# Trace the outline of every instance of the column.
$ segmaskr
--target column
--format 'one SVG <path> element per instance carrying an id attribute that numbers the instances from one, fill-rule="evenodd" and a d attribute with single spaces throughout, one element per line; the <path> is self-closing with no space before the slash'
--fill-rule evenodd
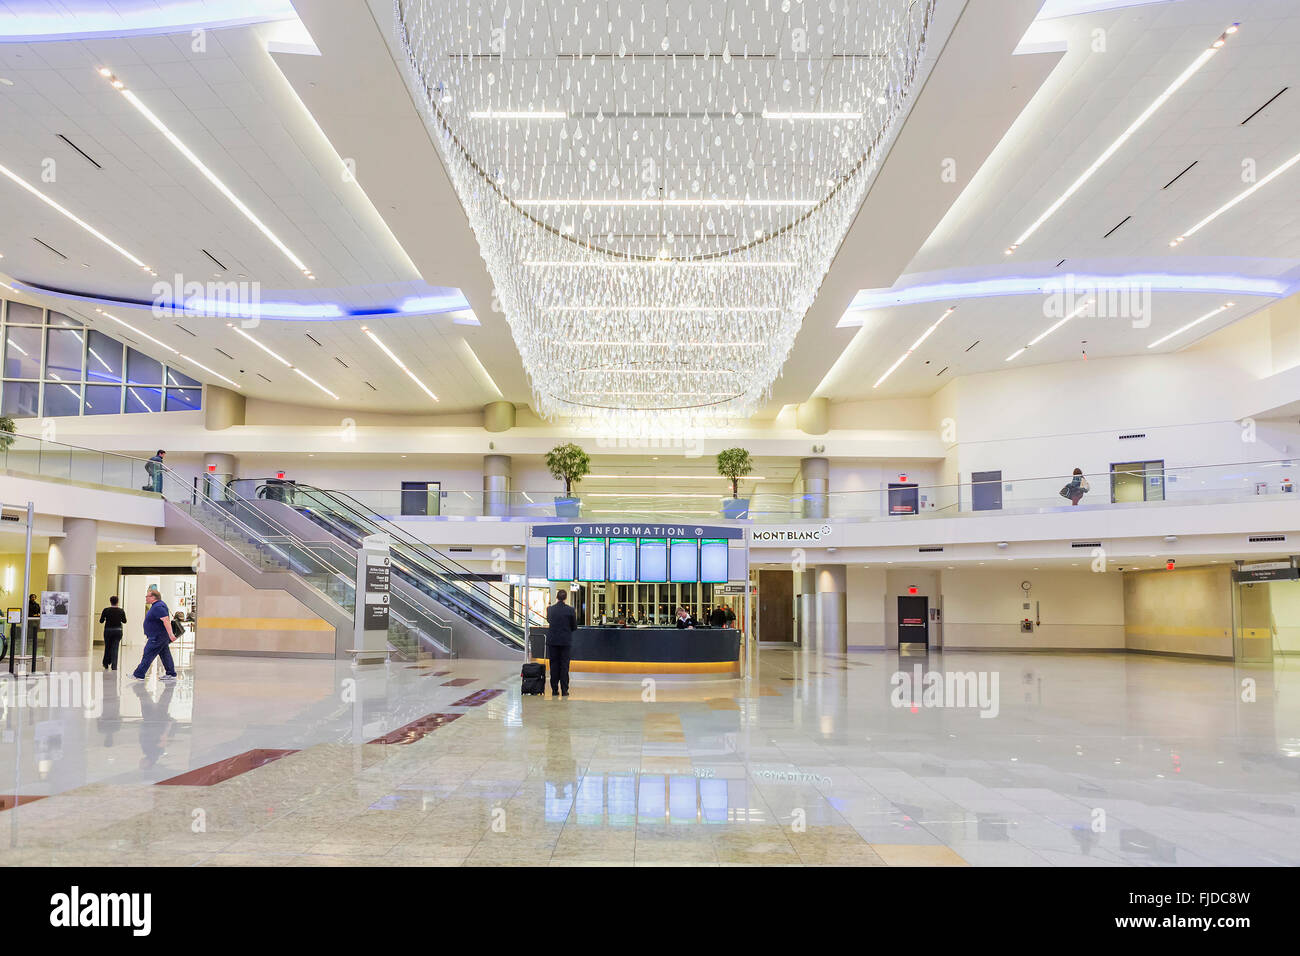
<path id="1" fill-rule="evenodd" d="M 794 637 L 802 648 L 809 649 L 817 646 L 817 630 L 818 612 L 815 589 L 815 583 L 817 568 L 807 567 L 803 572 L 796 572 L 794 599 L 798 606 L 798 632 Z"/>
<path id="2" fill-rule="evenodd" d="M 207 430 L 222 430 L 233 426 L 245 424 L 246 404 L 245 396 L 231 390 L 209 384 L 204 387 L 203 401 L 204 405 L 204 425 Z"/>
<path id="3" fill-rule="evenodd" d="M 515 426 L 516 422 L 516 410 L 513 403 L 506 401 L 496 401 L 483 406 L 483 426 L 487 432 L 503 432 Z"/>
<path id="4" fill-rule="evenodd" d="M 844 653 L 847 649 L 847 612 L 846 565 L 818 565 L 815 571 L 817 619 L 815 631 L 818 650 L 831 653 Z"/>
<path id="5" fill-rule="evenodd" d="M 506 516 L 510 515 L 510 492 L 512 461 L 510 455 L 484 455 L 483 464 L 483 504 L 482 511 L 483 515 Z"/>
<path id="6" fill-rule="evenodd" d="M 828 513 L 829 463 L 827 458 L 803 458 L 799 464 L 803 490 L 802 517 L 814 519 L 825 519 Z"/>
<path id="7" fill-rule="evenodd" d="M 204 457 L 204 489 L 210 498 L 223 499 L 228 493 L 229 483 L 236 477 L 238 469 L 238 462 L 235 456 L 223 453 L 206 453 Z"/>
<path id="8" fill-rule="evenodd" d="M 88 671 L 91 667 L 93 636 L 93 620 L 97 619 L 97 610 L 92 606 L 97 544 L 97 523 L 94 519 L 63 518 L 64 536 L 60 539 L 51 538 L 49 547 L 46 590 L 69 592 L 69 620 L 67 628 L 47 632 L 54 670 Z"/>
<path id="9" fill-rule="evenodd" d="M 799 429 L 807 434 L 820 435 L 829 432 L 829 412 L 830 404 L 829 399 L 822 397 L 817 397 L 800 404 L 796 407 L 796 424 Z"/>

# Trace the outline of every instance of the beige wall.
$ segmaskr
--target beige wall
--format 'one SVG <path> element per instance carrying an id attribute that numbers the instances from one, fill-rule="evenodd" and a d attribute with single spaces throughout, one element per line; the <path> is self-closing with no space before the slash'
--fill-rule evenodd
<path id="1" fill-rule="evenodd" d="M 1230 568 L 1225 565 L 1169 571 L 1130 572 L 1124 575 L 1124 616 L 1127 648 L 1131 650 L 1153 651 L 1232 659 L 1233 654 Z"/>
<path id="2" fill-rule="evenodd" d="M 1009 648 L 1027 647 L 1114 649 L 1125 648 L 1123 585 L 1120 573 L 1096 573 L 1077 571 L 1046 571 L 964 569 L 942 573 L 943 626 L 943 647 L 950 649 Z M 1030 634 L 1020 631 L 1020 621 L 1026 617 L 1040 622 Z M 1027 594 L 1020 585 L 1026 580 L 1032 585 Z"/>
<path id="3" fill-rule="evenodd" d="M 335 632 L 333 626 L 313 613 L 293 596 L 282 590 L 259 590 L 251 587 L 210 555 L 206 555 L 198 575 L 198 598 L 201 641 L 197 652 L 266 654 L 284 656 L 305 655 L 335 657 Z"/>
<path id="4" fill-rule="evenodd" d="M 851 647 L 884 647 L 886 643 L 884 595 L 886 576 L 883 568 L 868 568 L 849 566 L 846 570 L 847 610 L 847 644 Z"/>
<path id="5" fill-rule="evenodd" d="M 1269 600 L 1273 647 L 1284 654 L 1300 654 L 1300 581 L 1276 581 L 1278 582 L 1256 583 L 1254 590 L 1263 589 Z"/>

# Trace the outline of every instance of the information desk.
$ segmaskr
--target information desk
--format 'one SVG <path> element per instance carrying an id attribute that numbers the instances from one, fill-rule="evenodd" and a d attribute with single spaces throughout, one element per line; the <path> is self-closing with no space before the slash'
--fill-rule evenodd
<path id="1" fill-rule="evenodd" d="M 715 679 L 739 677 L 740 632 L 733 628 L 606 627 L 580 627 L 573 634 L 570 669 L 574 673 L 594 673 L 635 676 L 670 675 L 686 677 L 695 676 Z M 529 631 L 533 660 L 544 661 L 547 627 L 532 627 Z"/>

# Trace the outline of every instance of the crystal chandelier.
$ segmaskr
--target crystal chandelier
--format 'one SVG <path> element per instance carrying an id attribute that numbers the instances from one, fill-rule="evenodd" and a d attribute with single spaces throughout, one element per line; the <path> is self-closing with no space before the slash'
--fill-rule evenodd
<path id="1" fill-rule="evenodd" d="M 535 409 L 544 416 L 634 427 L 705 427 L 748 417 L 767 399 L 803 320 L 902 118 L 936 0 L 696 0 L 553 2 L 534 0 L 395 0 L 398 39 L 412 69 L 409 79 L 470 221 L 531 383 Z"/>

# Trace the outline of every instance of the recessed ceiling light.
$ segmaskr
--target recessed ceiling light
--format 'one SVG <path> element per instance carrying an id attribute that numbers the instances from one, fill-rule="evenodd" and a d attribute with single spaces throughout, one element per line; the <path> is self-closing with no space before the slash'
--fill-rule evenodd
<path id="1" fill-rule="evenodd" d="M 1285 172 L 1300 161 L 1300 153 L 1297 153 L 1261 179 L 1237 195 L 1170 242 L 1171 247 L 1177 246 L 1221 215 Z"/>
<path id="2" fill-rule="evenodd" d="M 1069 321 L 1081 314 L 1093 305 L 1095 300 L 1090 298 L 1033 339 L 1025 346 L 1012 353 L 1005 361 L 1009 362 L 1015 359 L 1029 348 L 1036 345 Z"/>
<path id="3" fill-rule="evenodd" d="M 309 279 L 315 279 L 311 270 L 251 210 L 216 174 L 209 169 L 187 145 L 171 130 L 131 91 L 116 77 L 104 71 L 108 68 L 100 68 L 99 73 L 112 77 L 110 82 L 139 113 L 156 129 L 272 243 Z"/>
<path id="4" fill-rule="evenodd" d="M 1234 306 L 1234 302 L 1229 302 L 1195 319 L 1176 330 L 1150 343 L 1147 348 L 1154 348 L 1187 331 L 1207 320 L 1221 314 Z"/>
<path id="5" fill-rule="evenodd" d="M 143 261 L 119 245 L 35 187 L 1 164 L 0 173 L 42 201 L 145 271 L 153 271 Z"/>
<path id="6" fill-rule="evenodd" d="M 950 307 L 930 326 L 908 348 L 886 371 L 874 384 L 872 388 L 877 388 L 932 334 L 947 317 L 955 311 L 955 307 Z"/>
<path id="7" fill-rule="evenodd" d="M 436 395 L 399 359 L 397 355 L 382 342 L 371 330 L 363 326 L 361 330 L 422 390 L 435 402 L 440 401 Z"/>
<path id="8" fill-rule="evenodd" d="M 1011 254 L 1039 229 L 1041 225 L 1061 208 L 1094 174 L 1108 160 L 1151 118 L 1193 75 L 1201 69 L 1221 46 L 1229 33 L 1225 31 L 1210 47 L 1203 51 L 1084 171 L 1006 250 L 1007 255 Z M 1238 25 L 1234 23 L 1228 30 L 1235 34 Z"/>

